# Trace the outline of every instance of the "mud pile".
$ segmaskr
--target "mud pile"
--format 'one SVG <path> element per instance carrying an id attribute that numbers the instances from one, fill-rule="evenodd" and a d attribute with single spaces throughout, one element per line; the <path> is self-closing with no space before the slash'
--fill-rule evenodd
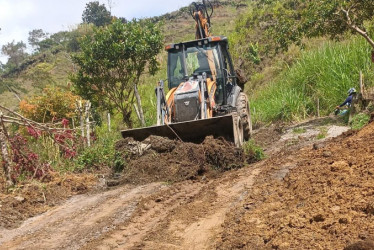
<path id="1" fill-rule="evenodd" d="M 222 139 L 214 139 L 208 136 L 202 144 L 187 143 L 156 136 L 152 136 L 140 143 L 135 142 L 130 139 L 125 139 L 117 142 L 116 149 L 119 153 L 119 157 L 125 161 L 123 173 L 124 173 L 124 181 L 128 183 L 141 184 L 157 181 L 174 182 L 185 180 L 192 180 L 214 176 L 218 173 L 244 166 L 245 160 L 249 161 L 253 160 L 253 155 L 245 156 L 242 149 L 237 149 L 233 144 Z"/>
<path id="2" fill-rule="evenodd" d="M 263 170 L 253 188 L 249 190 L 248 195 L 240 205 L 229 214 L 223 226 L 220 243 L 222 249 L 240 248 L 255 249 L 342 249 L 356 242 L 363 241 L 370 243 L 374 235 L 374 122 L 358 132 L 350 131 L 324 144 L 317 144 L 292 153 L 281 153 L 265 161 L 263 165 Z M 372 248 L 356 248 L 359 249 L 374 249 Z"/>

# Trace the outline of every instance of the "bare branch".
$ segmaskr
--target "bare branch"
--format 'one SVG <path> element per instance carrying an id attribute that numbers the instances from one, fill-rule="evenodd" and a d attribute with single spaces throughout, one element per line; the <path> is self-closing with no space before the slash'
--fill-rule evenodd
<path id="1" fill-rule="evenodd" d="M 346 21 L 347 25 L 353 30 L 357 33 L 364 37 L 366 39 L 373 49 L 374 49 L 374 42 L 365 31 L 361 29 L 356 25 L 353 23 L 351 18 L 350 17 L 350 11 L 353 6 L 347 10 L 346 10 L 342 8 L 341 7 L 341 11 L 345 14 L 347 20 Z"/>

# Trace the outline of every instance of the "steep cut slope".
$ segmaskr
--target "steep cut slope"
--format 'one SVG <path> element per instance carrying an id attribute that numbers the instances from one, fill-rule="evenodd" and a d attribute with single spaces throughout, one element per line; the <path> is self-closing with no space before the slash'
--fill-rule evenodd
<path id="1" fill-rule="evenodd" d="M 355 241 L 371 239 L 374 235 L 374 122 L 358 132 L 350 131 L 324 145 L 318 144 L 293 153 L 283 153 L 264 162 L 263 171 L 246 197 L 228 216 L 223 226 L 224 231 L 221 235 L 222 249 L 236 248 L 259 249 L 267 248 L 280 249 L 341 249 Z M 374 249 L 372 248 L 356 248 L 360 249 Z"/>

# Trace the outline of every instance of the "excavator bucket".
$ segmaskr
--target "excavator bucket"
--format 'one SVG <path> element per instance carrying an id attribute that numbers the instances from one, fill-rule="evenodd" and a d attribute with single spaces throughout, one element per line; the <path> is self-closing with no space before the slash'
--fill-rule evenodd
<path id="1" fill-rule="evenodd" d="M 227 140 L 234 142 L 238 146 L 240 146 L 240 133 L 237 124 L 240 119 L 238 117 L 236 113 L 230 113 L 232 114 L 206 119 L 196 120 L 169 124 L 167 125 L 155 126 L 126 130 L 121 131 L 123 138 L 131 137 L 138 141 L 142 141 L 152 135 L 166 137 L 170 139 L 179 139 L 185 142 L 192 142 L 199 143 L 203 141 L 206 136 L 223 137 Z"/>

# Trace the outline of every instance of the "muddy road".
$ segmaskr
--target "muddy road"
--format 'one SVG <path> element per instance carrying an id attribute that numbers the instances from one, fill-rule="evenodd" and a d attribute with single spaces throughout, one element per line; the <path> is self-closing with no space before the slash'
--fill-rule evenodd
<path id="1" fill-rule="evenodd" d="M 72 198 L 62 205 L 36 217 L 29 219 L 18 228 L 0 231 L 0 249 L 80 249 L 128 249 L 132 248 L 165 249 L 208 249 L 214 247 L 216 235 L 220 233 L 221 225 L 225 218 L 225 214 L 241 200 L 247 191 L 253 184 L 255 178 L 260 172 L 256 165 L 250 167 L 225 174 L 219 179 L 207 181 L 186 181 L 170 185 L 163 183 L 153 183 L 135 187 L 125 186 L 94 195 L 79 195 Z"/>
<path id="2" fill-rule="evenodd" d="M 153 165 L 145 165 L 143 173 L 150 169 L 154 172 L 154 162 L 168 164 L 168 173 L 182 179 L 174 181 L 145 183 L 151 179 L 139 178 L 144 183 L 124 184 L 105 191 L 88 194 L 76 195 L 61 205 L 26 221 L 19 227 L 12 229 L 0 229 L 0 249 L 215 249 L 230 249 L 234 248 L 257 249 L 342 249 L 350 244 L 361 240 L 368 245 L 374 232 L 373 188 L 374 184 L 373 153 L 372 147 L 357 151 L 358 158 L 348 152 L 348 147 L 369 142 L 374 143 L 374 124 L 369 126 L 359 133 L 346 133 L 336 138 L 328 139 L 344 132 L 348 128 L 318 121 L 287 128 L 272 127 L 265 130 L 259 130 L 255 136 L 259 140 L 263 138 L 262 143 L 269 156 L 266 160 L 255 163 L 248 163 L 242 168 L 233 167 L 218 172 L 210 173 L 202 163 L 198 152 L 207 152 L 208 160 L 227 162 L 225 157 L 215 155 L 207 149 L 212 147 L 216 150 L 227 145 L 222 144 L 216 145 L 204 144 L 195 150 L 193 146 L 179 147 L 178 145 L 164 148 L 172 157 L 164 155 L 158 159 L 155 153 L 149 155 Z M 181 172 L 181 167 L 185 164 L 199 165 L 193 170 L 200 174 L 193 179 L 191 173 Z M 142 177 L 140 172 L 128 172 L 132 173 L 124 178 L 128 182 L 137 176 Z M 175 152 L 187 156 L 186 160 L 173 160 Z M 156 176 L 162 177 L 165 173 L 161 171 L 156 172 Z M 238 157 L 237 153 L 228 155 Z"/>

